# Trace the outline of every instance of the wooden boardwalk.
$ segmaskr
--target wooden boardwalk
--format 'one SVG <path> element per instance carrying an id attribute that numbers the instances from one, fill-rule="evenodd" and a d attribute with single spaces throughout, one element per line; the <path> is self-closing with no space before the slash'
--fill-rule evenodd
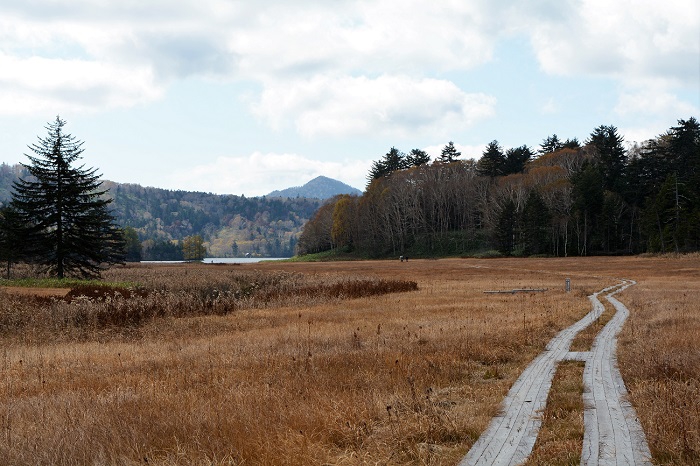
<path id="1" fill-rule="evenodd" d="M 631 405 L 621 400 L 626 392 L 614 360 L 615 338 L 626 317 L 618 317 L 624 306 L 610 296 L 634 282 L 624 282 L 620 285 L 612 286 L 590 296 L 592 310 L 583 318 L 554 337 L 543 352 L 529 365 L 513 385 L 504 401 L 502 413 L 497 415 L 458 466 L 481 465 L 515 465 L 523 463 L 532 452 L 541 424 L 541 412 L 545 406 L 557 364 L 563 360 L 575 360 L 586 361 L 585 374 L 594 374 L 585 381 L 586 391 L 584 402 L 586 406 L 584 446 L 581 463 L 588 465 L 607 464 L 648 464 L 649 455 L 643 432 L 636 421 Z M 604 309 L 597 297 L 603 293 L 609 293 L 607 298 L 617 309 L 616 315 L 598 336 L 591 352 L 569 352 L 570 345 L 576 335 L 601 315 Z M 623 426 L 618 420 L 618 411 L 626 422 Z M 610 455 L 619 462 L 605 462 Z M 611 450 L 608 445 L 611 441 L 615 444 Z M 605 413 L 616 413 L 609 416 Z"/>
<path id="2" fill-rule="evenodd" d="M 630 281 L 605 297 L 615 307 L 616 313 L 595 339 L 591 352 L 591 356 L 584 370 L 584 419 L 585 429 L 582 456 L 582 465 L 651 465 L 649 448 L 643 431 L 633 408 L 626 398 L 627 392 L 617 365 L 616 352 L 616 338 L 629 314 L 628 309 L 612 295 L 635 283 Z"/>

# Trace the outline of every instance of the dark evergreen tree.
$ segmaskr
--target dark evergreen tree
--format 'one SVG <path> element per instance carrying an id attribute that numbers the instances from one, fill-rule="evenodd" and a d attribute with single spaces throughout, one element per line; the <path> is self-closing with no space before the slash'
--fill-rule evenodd
<path id="1" fill-rule="evenodd" d="M 503 166 L 503 171 L 505 175 L 511 174 L 522 173 L 524 170 L 527 163 L 531 160 L 534 154 L 531 149 L 525 145 L 519 147 L 508 149 L 505 154 L 505 160 Z"/>
<path id="2" fill-rule="evenodd" d="M 157 261 L 179 261 L 184 259 L 183 254 L 182 246 L 181 242 L 167 241 L 155 241 L 150 247 L 144 249 L 144 260 Z"/>
<path id="3" fill-rule="evenodd" d="M 700 124 L 694 117 L 687 120 L 678 120 L 678 126 L 672 127 L 667 134 L 667 152 L 664 157 L 668 166 L 668 173 L 675 173 L 682 182 L 690 182 L 696 193 L 700 195 Z"/>
<path id="4" fill-rule="evenodd" d="M 405 154 L 393 146 L 388 153 L 379 161 L 374 161 L 372 166 L 368 175 L 368 180 L 371 184 L 371 181 L 387 176 L 396 171 L 408 168 L 410 165 Z"/>
<path id="5" fill-rule="evenodd" d="M 457 151 L 452 141 L 450 141 L 442 150 L 440 155 L 436 161 L 438 163 L 451 163 L 456 161 L 459 156 L 461 156 L 461 152 Z"/>
<path id="6" fill-rule="evenodd" d="M 561 148 L 566 149 L 578 149 L 582 146 L 581 145 L 577 138 L 572 138 L 574 139 L 568 139 L 562 144 Z"/>
<path id="7" fill-rule="evenodd" d="M 516 244 L 517 220 L 517 212 L 515 203 L 509 198 L 501 210 L 495 232 L 497 246 L 499 251 L 506 255 L 510 255 L 515 250 Z"/>
<path id="8" fill-rule="evenodd" d="M 578 255 L 588 255 L 594 247 L 600 247 L 599 238 L 596 245 L 593 240 L 597 230 L 599 217 L 604 203 L 604 197 L 603 182 L 599 167 L 588 164 L 583 170 L 572 177 L 571 181 L 573 186 L 572 194 L 574 217 L 576 225 L 578 240 Z"/>
<path id="9" fill-rule="evenodd" d="M 529 255 L 544 254 L 549 252 L 551 243 L 550 238 L 549 231 L 551 215 L 547 206 L 542 197 L 537 190 L 532 190 L 527 199 L 522 214 L 522 240 L 523 252 Z"/>
<path id="10" fill-rule="evenodd" d="M 563 144 L 562 143 L 556 134 L 554 134 L 544 139 L 542 143 L 540 144 L 540 148 L 539 153 L 543 155 L 546 154 L 555 152 L 563 148 Z"/>
<path id="11" fill-rule="evenodd" d="M 603 185 L 605 189 L 617 192 L 621 192 L 623 188 L 621 183 L 627 160 L 626 152 L 623 146 L 623 137 L 618 134 L 617 128 L 611 125 L 607 126 L 602 125 L 595 129 L 591 134 L 587 143 L 592 146 L 597 164 L 600 166 L 603 177 Z"/>
<path id="12" fill-rule="evenodd" d="M 606 254 L 613 253 L 623 253 L 628 243 L 629 207 L 620 194 L 610 191 L 605 191 L 604 193 L 600 216 L 598 220 L 598 233 L 601 243 L 601 248 Z"/>
<path id="13" fill-rule="evenodd" d="M 5 207 L 0 210 L 0 260 L 6 263 L 6 278 L 10 280 L 12 265 L 18 262 L 22 257 L 25 243 L 17 213 L 12 207 Z"/>
<path id="14" fill-rule="evenodd" d="M 493 177 L 505 175 L 505 156 L 502 149 L 497 140 L 494 140 L 488 144 L 481 158 L 477 163 L 477 172 L 482 176 Z"/>
<path id="15" fill-rule="evenodd" d="M 697 205 L 697 201 L 691 189 L 674 174 L 670 174 L 662 185 L 657 195 L 649 198 L 644 214 L 644 221 L 648 237 L 648 244 L 649 250 L 657 252 L 684 252 L 697 249 L 697 239 L 699 235 L 697 221 L 700 211 Z"/>
<path id="16" fill-rule="evenodd" d="M 430 157 L 427 152 L 420 149 L 414 149 L 407 155 L 407 162 L 409 166 L 420 166 L 428 164 L 430 161 Z"/>
<path id="17" fill-rule="evenodd" d="M 108 207 L 111 201 L 104 198 L 108 191 L 102 189 L 96 169 L 86 169 L 83 165 L 76 167 L 72 165 L 80 159 L 83 152 L 82 143 L 63 131 L 66 122 L 59 117 L 47 126 L 48 136 L 28 147 L 36 156 L 27 155 L 31 163 L 23 166 L 29 171 L 31 177 L 19 179 L 14 185 L 11 205 L 16 211 L 27 246 L 27 259 L 45 266 L 55 276 L 62 278 L 67 274 L 75 274 L 86 277 L 98 275 L 104 265 L 124 262 L 124 243 L 121 231 L 115 224 Z"/>
<path id="18" fill-rule="evenodd" d="M 381 159 L 377 161 L 373 161 L 372 165 L 369 172 L 367 176 L 368 184 L 375 180 L 386 176 L 390 173 L 385 165 Z"/>

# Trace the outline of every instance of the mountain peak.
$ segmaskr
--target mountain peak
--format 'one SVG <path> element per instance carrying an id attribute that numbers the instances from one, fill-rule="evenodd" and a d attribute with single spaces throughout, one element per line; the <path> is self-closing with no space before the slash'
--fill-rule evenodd
<path id="1" fill-rule="evenodd" d="M 291 197 L 289 198 L 299 197 L 323 199 L 327 199 L 340 194 L 345 194 L 360 195 L 361 191 L 353 187 L 334 179 L 324 176 L 318 176 L 302 186 L 292 187 L 286 189 L 273 191 L 267 195 L 270 197 Z"/>

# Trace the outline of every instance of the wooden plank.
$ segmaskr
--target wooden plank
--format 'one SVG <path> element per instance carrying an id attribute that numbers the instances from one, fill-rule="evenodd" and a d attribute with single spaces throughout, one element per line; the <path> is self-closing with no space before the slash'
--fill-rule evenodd
<path id="1" fill-rule="evenodd" d="M 483 292 L 483 293 L 488 294 L 509 294 L 524 293 L 541 292 L 545 292 L 549 290 L 547 289 L 513 289 L 511 290 L 488 290 Z"/>

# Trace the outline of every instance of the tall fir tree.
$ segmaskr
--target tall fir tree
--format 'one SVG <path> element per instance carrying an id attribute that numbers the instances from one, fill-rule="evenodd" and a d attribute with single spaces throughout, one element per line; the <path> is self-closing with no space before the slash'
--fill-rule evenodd
<path id="1" fill-rule="evenodd" d="M 378 161 L 374 161 L 367 177 L 369 183 L 376 179 L 388 176 L 393 172 L 407 168 L 410 166 L 406 155 L 395 147 L 391 147 L 390 151 L 384 155 L 382 159 Z"/>
<path id="2" fill-rule="evenodd" d="M 48 135 L 28 148 L 36 155 L 27 155 L 31 164 L 21 164 L 29 171 L 30 177 L 20 179 L 14 183 L 11 205 L 15 211 L 25 239 L 27 260 L 46 266 L 50 273 L 61 279 L 70 274 L 86 277 L 98 276 L 105 265 L 122 263 L 124 258 L 124 240 L 120 229 L 115 225 L 113 217 L 108 209 L 111 199 L 104 199 L 107 191 L 102 189 L 97 169 L 73 165 L 81 158 L 83 142 L 64 132 L 65 121 L 58 117 L 47 126 Z"/>
<path id="3" fill-rule="evenodd" d="M 540 193 L 536 190 L 532 190 L 529 194 L 522 212 L 522 245 L 524 253 L 530 255 L 542 254 L 550 252 L 551 242 L 549 232 L 551 217 L 549 210 Z"/>
<path id="4" fill-rule="evenodd" d="M 495 229 L 495 239 L 499 251 L 506 255 L 512 254 L 516 247 L 518 220 L 518 215 L 515 204 L 512 199 L 508 199 L 500 211 Z"/>
<path id="5" fill-rule="evenodd" d="M 505 160 L 503 164 L 503 171 L 505 175 L 521 173 L 524 171 L 527 164 L 533 158 L 534 154 L 528 146 L 524 145 L 519 147 L 508 149 L 505 154 Z"/>
<path id="6" fill-rule="evenodd" d="M 555 152 L 563 148 L 563 144 L 557 135 L 558 134 L 554 134 L 544 139 L 542 143 L 540 144 L 540 148 L 539 153 L 543 155 Z"/>
<path id="7" fill-rule="evenodd" d="M 437 163 L 449 163 L 456 162 L 457 158 L 461 156 L 461 152 L 457 151 L 456 147 L 454 145 L 453 141 L 449 141 L 447 145 L 444 146 L 439 157 L 436 160 Z"/>
<path id="8" fill-rule="evenodd" d="M 485 176 L 493 178 L 497 176 L 501 176 L 505 174 L 505 169 L 506 159 L 502 148 L 496 139 L 488 144 L 483 153 L 481 158 L 477 163 L 477 171 L 481 176 Z"/>
<path id="9" fill-rule="evenodd" d="M 420 149 L 415 148 L 411 150 L 407 157 L 407 161 L 410 166 L 416 167 L 426 165 L 430 162 L 430 157 L 428 153 Z"/>
<path id="10" fill-rule="evenodd" d="M 594 130 L 591 134 L 588 143 L 593 148 L 595 158 L 602 171 L 604 188 L 616 192 L 622 192 L 622 178 L 627 162 L 627 156 L 626 151 L 623 145 L 624 139 L 617 131 L 616 127 L 611 125 L 607 126 L 601 125 Z"/>

